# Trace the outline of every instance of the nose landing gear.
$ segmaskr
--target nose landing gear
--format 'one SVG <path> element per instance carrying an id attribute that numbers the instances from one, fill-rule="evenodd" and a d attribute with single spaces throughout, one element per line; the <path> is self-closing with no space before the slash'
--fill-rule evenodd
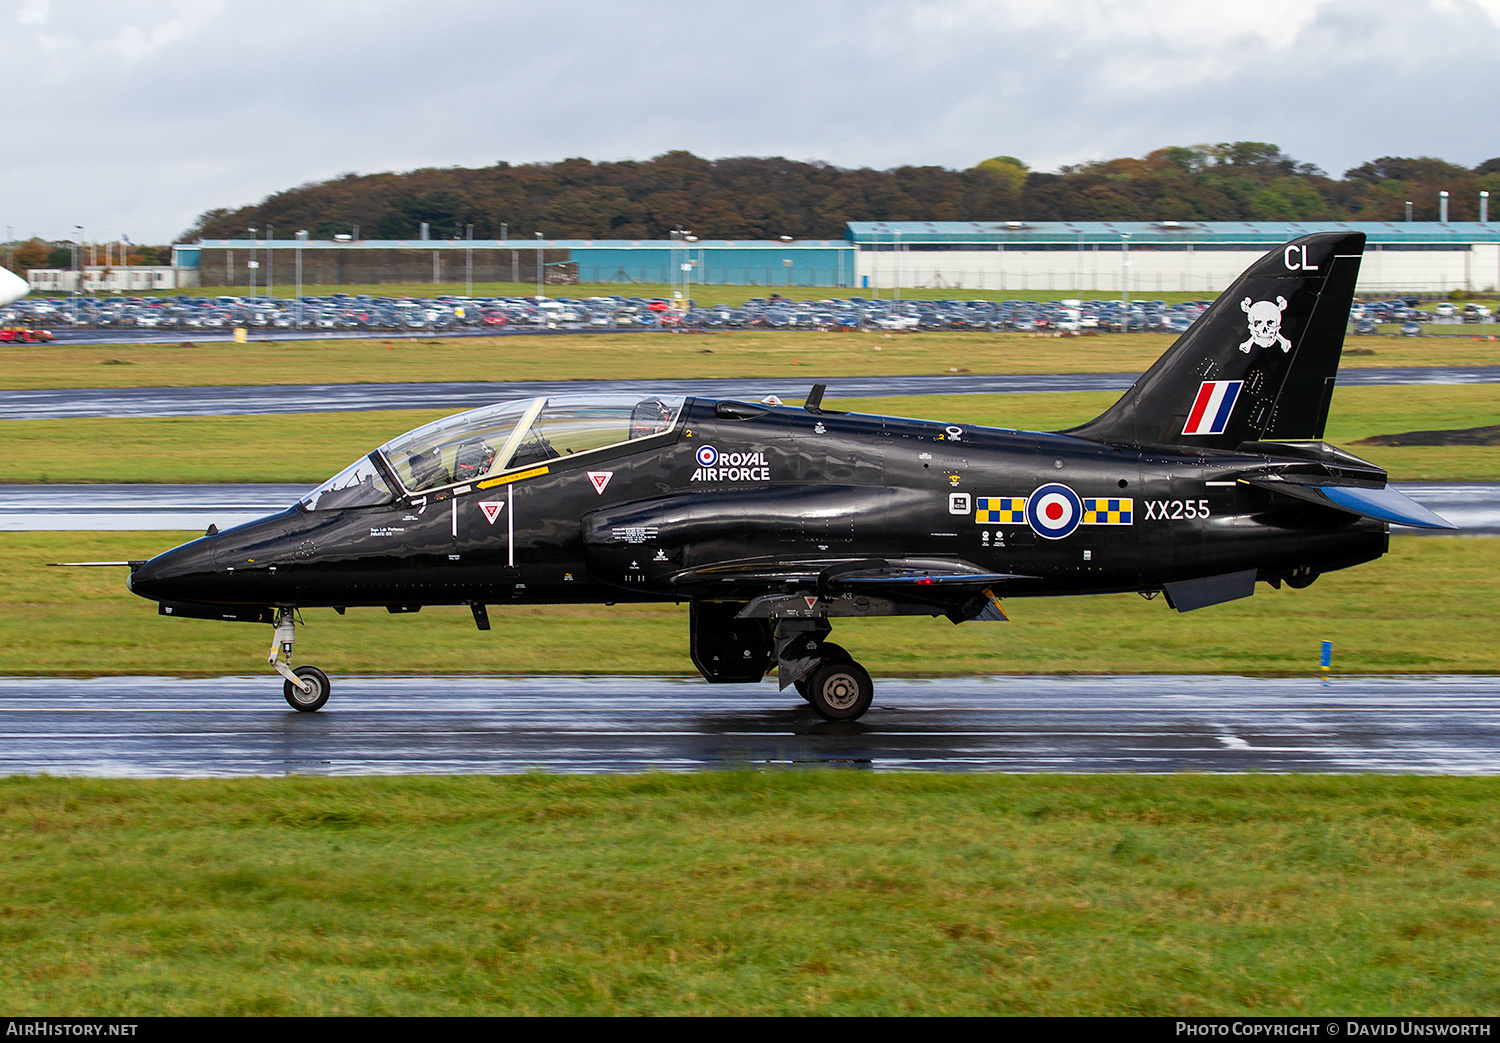
<path id="1" fill-rule="evenodd" d="M 293 643 L 295 639 L 295 609 L 280 607 L 276 610 L 274 635 L 267 662 L 285 678 L 284 696 L 290 706 L 300 712 L 314 712 L 326 703 L 330 693 L 330 683 L 326 674 L 319 668 L 309 665 L 291 669 Z"/>
<path id="2" fill-rule="evenodd" d="M 296 668 L 293 672 L 300 681 L 295 684 L 291 679 L 284 682 L 284 695 L 289 705 L 300 712 L 313 712 L 322 707 L 327 701 L 330 691 L 330 683 L 326 674 L 319 668 L 309 665 L 305 665 Z"/>

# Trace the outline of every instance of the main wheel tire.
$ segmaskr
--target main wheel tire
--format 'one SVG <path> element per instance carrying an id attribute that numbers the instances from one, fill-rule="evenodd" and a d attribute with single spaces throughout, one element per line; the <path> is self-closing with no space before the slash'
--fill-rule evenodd
<path id="1" fill-rule="evenodd" d="M 816 712 L 827 721 L 850 721 L 859 719 L 870 707 L 873 697 L 873 684 L 867 672 L 857 663 L 851 661 L 826 661 L 813 671 L 809 678 L 807 699 Z"/>
<path id="2" fill-rule="evenodd" d="M 822 661 L 819 665 L 828 662 L 853 662 L 852 657 L 848 651 L 841 646 L 830 642 L 824 642 L 819 647 L 820 654 Z M 809 687 L 811 677 L 819 667 L 815 667 L 806 674 L 793 682 L 793 686 L 803 699 L 810 702 Z"/>
<path id="3" fill-rule="evenodd" d="M 820 647 L 820 655 L 827 662 L 853 662 L 852 656 L 846 649 L 839 645 L 831 642 L 823 642 Z"/>
<path id="4" fill-rule="evenodd" d="M 305 665 L 294 669 L 294 674 L 303 679 L 312 682 L 314 689 L 310 694 L 302 691 L 289 680 L 284 682 L 284 691 L 285 699 L 292 708 L 300 712 L 315 712 L 327 702 L 330 692 L 330 683 L 326 674 L 316 666 Z"/>

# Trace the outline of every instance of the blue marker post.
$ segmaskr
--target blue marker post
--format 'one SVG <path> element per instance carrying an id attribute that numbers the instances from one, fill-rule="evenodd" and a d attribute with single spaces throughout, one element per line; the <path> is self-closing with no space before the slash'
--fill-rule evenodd
<path id="1" fill-rule="evenodd" d="M 1330 671 L 1331 663 L 1331 641 L 1324 640 L 1321 645 L 1320 669 L 1325 672 Z"/>

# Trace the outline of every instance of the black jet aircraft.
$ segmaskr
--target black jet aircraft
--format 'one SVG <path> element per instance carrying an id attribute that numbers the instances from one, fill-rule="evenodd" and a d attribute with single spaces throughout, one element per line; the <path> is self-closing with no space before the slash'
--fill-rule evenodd
<path id="1" fill-rule="evenodd" d="M 1277 247 L 1250 267 L 1108 411 L 1079 427 L 1049 434 L 850 413 L 824 408 L 819 384 L 802 407 L 664 395 L 538 397 L 472 410 L 405 433 L 362 458 L 280 514 L 206 536 L 133 566 L 128 586 L 169 616 L 265 622 L 275 626 L 268 662 L 285 678 L 285 699 L 300 712 L 324 706 L 330 682 L 316 666 L 290 667 L 300 609 L 381 606 L 400 614 L 431 605 L 468 605 L 479 630 L 487 630 L 489 605 L 688 601 L 691 660 L 709 683 L 752 683 L 774 672 L 827 720 L 855 720 L 872 704 L 871 677 L 846 650 L 828 640 L 833 620 L 896 615 L 946 616 L 954 622 L 1001 620 L 1005 597 L 1141 592 L 1184 612 L 1252 595 L 1256 582 L 1304 588 L 1322 573 L 1377 559 L 1387 550 L 1390 523 L 1452 527 L 1387 485 L 1382 469 L 1321 441 L 1363 247 L 1359 233 L 1319 233 Z"/>

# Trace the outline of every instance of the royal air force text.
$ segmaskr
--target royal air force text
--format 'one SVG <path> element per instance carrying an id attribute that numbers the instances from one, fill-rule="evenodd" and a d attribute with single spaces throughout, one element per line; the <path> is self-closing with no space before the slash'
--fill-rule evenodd
<path id="1" fill-rule="evenodd" d="M 691 481 L 770 481 L 770 469 L 765 454 L 760 452 L 732 453 L 717 453 L 716 466 L 698 467 L 692 475 Z"/>

